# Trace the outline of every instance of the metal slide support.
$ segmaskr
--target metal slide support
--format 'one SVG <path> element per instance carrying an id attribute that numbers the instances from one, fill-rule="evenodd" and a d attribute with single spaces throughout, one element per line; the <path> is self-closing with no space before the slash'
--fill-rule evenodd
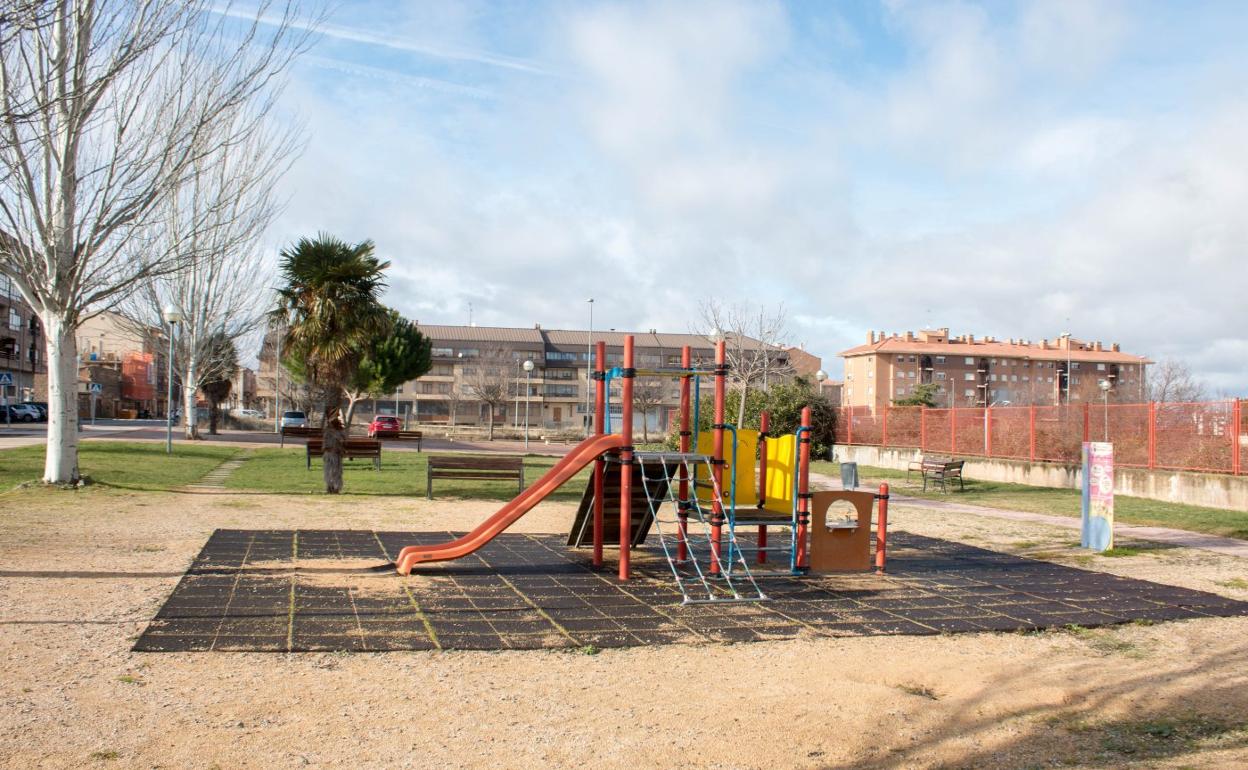
<path id="1" fill-rule="evenodd" d="M 593 479 L 594 489 L 593 518 L 593 566 L 600 569 L 603 564 L 604 517 L 604 493 L 605 459 L 600 456 L 595 462 Z M 607 386 L 605 375 L 606 343 L 600 340 L 596 347 L 595 390 L 595 411 L 593 425 L 595 434 L 600 435 L 604 433 L 605 413 L 608 408 L 606 396 Z"/>
<path id="2" fill-rule="evenodd" d="M 687 538 L 688 534 L 689 470 L 686 463 L 681 463 L 679 469 L 678 530 L 677 561 L 682 562 L 688 559 L 689 553 Z M 679 451 L 683 453 L 689 453 L 692 435 L 690 420 L 691 375 L 687 372 L 680 380 L 680 429 Z M 681 356 L 681 367 L 686 370 L 692 367 L 691 346 L 683 346 Z"/>
<path id="3" fill-rule="evenodd" d="M 712 427 L 712 466 L 711 470 L 713 482 L 717 489 L 722 489 L 724 457 L 724 424 L 727 367 L 726 360 L 726 343 L 721 339 L 716 343 L 714 413 L 714 423 Z M 722 528 L 725 516 L 721 499 L 717 496 L 713 501 L 711 524 L 712 539 L 711 543 L 712 557 L 710 566 L 711 574 L 717 574 L 719 569 Z"/>
<path id="4" fill-rule="evenodd" d="M 621 581 L 627 581 L 630 576 L 631 540 L 632 536 L 631 521 L 632 474 L 634 458 L 633 436 L 634 338 L 631 334 L 624 337 L 621 399 L 622 403 L 621 433 L 623 444 L 620 450 L 621 497 L 620 502 L 620 551 L 618 576 Z"/>
<path id="5" fill-rule="evenodd" d="M 760 413 L 760 428 L 758 445 L 759 449 L 759 475 L 758 508 L 763 510 L 766 500 L 767 466 L 767 435 L 769 428 L 769 414 L 766 410 Z M 768 532 L 766 524 L 759 524 L 758 529 L 758 550 L 756 560 L 758 564 L 765 564 Z"/>

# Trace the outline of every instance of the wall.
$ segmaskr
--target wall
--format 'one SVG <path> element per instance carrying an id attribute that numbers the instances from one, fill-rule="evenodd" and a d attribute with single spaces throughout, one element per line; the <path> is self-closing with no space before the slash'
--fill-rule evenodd
<path id="1" fill-rule="evenodd" d="M 1116 467 L 1115 472 L 1115 493 L 1123 495 L 1231 510 L 1248 511 L 1248 476 Z M 969 479 L 1004 482 L 1046 487 L 1080 489 L 1082 482 L 1081 468 L 1061 464 L 965 457 L 964 475 Z M 838 459 L 863 465 L 903 470 L 921 454 L 918 450 L 885 448 L 873 446 L 838 446 L 834 449 Z"/>

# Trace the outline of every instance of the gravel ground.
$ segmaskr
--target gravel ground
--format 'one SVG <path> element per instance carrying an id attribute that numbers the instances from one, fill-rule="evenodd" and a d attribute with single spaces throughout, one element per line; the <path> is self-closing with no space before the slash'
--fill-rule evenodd
<path id="1" fill-rule="evenodd" d="M 574 766 L 835 767 L 1248 767 L 1248 618 L 1212 619 L 1091 631 L 798 640 L 737 645 L 675 646 L 602 651 L 596 655 L 562 651 L 347 654 L 133 654 L 129 649 L 214 528 L 288 528 L 464 529 L 491 512 L 491 503 L 228 494 L 126 494 L 91 489 L 84 494 L 21 491 L 0 498 L 0 766 L 177 768 Z M 1126 559 L 1088 556 L 1073 546 L 1071 533 L 1057 528 L 895 506 L 889 516 L 892 528 L 1248 599 L 1248 561 L 1180 548 L 1152 549 Z M 561 532 L 572 520 L 573 504 L 544 504 L 517 524 L 521 532 Z"/>

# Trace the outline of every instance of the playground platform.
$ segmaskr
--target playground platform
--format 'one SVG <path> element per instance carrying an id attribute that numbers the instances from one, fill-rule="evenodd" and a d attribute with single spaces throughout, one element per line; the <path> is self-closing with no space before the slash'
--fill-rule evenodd
<path id="1" fill-rule="evenodd" d="M 446 541 L 445 532 L 375 532 L 364 530 L 216 530 L 134 647 L 134 651 L 383 651 L 453 649 L 484 650 L 645 646 L 660 644 L 731 643 L 793 638 L 1007 631 L 1248 615 L 1248 604 L 1213 594 L 1034 560 L 900 531 L 890 534 L 889 573 L 759 578 L 770 601 L 736 604 L 683 606 L 665 559 L 653 547 L 634 550 L 634 580 L 620 583 L 610 571 L 593 571 L 588 551 L 566 549 L 566 535 L 503 534 L 469 558 L 423 567 L 418 575 L 398 576 L 388 564 L 403 545 Z"/>

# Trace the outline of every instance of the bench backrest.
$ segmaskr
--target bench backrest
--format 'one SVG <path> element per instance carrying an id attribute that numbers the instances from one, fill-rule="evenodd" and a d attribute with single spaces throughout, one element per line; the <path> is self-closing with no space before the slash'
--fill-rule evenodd
<path id="1" fill-rule="evenodd" d="M 925 469 L 943 468 L 951 462 L 950 458 L 944 457 L 923 457 L 922 464 Z"/>
<path id="2" fill-rule="evenodd" d="M 293 436 L 308 436 L 320 434 L 323 429 L 306 426 L 282 426 L 281 431 L 282 435 Z"/>
<path id="3" fill-rule="evenodd" d="M 523 471 L 523 458 L 506 456 L 496 457 L 435 455 L 428 458 L 428 466 L 430 470 L 438 469 L 476 471 Z"/>
<path id="4" fill-rule="evenodd" d="M 370 452 L 380 453 L 381 446 L 380 442 L 375 439 L 365 438 L 347 438 L 344 444 L 344 450 L 351 453 Z M 323 452 L 323 437 L 309 437 L 307 444 L 307 449 L 310 453 L 315 454 Z"/>
<path id="5" fill-rule="evenodd" d="M 946 470 L 960 470 L 964 467 L 965 460 L 959 460 L 955 461 L 950 461 L 945 463 L 944 466 Z"/>

